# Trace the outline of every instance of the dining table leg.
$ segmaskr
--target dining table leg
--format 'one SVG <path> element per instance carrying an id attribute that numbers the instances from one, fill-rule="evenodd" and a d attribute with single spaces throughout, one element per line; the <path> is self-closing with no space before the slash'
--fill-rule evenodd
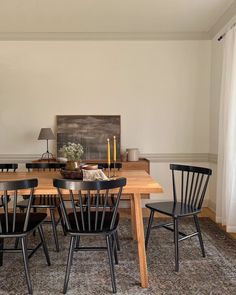
<path id="1" fill-rule="evenodd" d="M 137 240 L 136 224 L 135 219 L 135 210 L 134 199 L 131 195 L 130 201 L 131 211 L 131 222 L 132 232 L 133 240 Z"/>
<path id="2" fill-rule="evenodd" d="M 146 256 L 145 246 L 144 231 L 143 220 L 141 202 L 141 195 L 140 193 L 137 193 L 133 194 L 134 207 L 135 217 L 135 221 L 137 237 L 138 252 L 139 260 L 140 275 L 141 287 L 146 288 L 148 288 L 148 274 Z"/>

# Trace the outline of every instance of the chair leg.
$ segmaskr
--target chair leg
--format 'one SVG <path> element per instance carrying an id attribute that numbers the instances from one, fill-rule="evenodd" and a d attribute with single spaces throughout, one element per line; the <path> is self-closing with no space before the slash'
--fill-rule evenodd
<path id="1" fill-rule="evenodd" d="M 114 237 L 116 242 L 117 250 L 118 251 L 120 251 L 120 244 L 119 240 L 118 231 L 116 231 Z"/>
<path id="2" fill-rule="evenodd" d="M 199 222 L 198 217 L 197 215 L 192 216 L 194 217 L 194 220 L 195 224 L 198 234 L 199 241 L 202 253 L 203 258 L 204 257 L 206 256 L 205 253 L 204 245 L 201 232 L 200 226 Z"/>
<path id="3" fill-rule="evenodd" d="M 106 240 L 107 244 L 108 254 L 110 269 L 111 276 L 112 286 L 113 293 L 116 293 L 117 292 L 116 287 L 115 277 L 114 268 L 113 256 L 112 245 L 112 241 L 111 236 L 106 236 Z"/>
<path id="4" fill-rule="evenodd" d="M 0 249 L 3 250 L 4 246 L 4 240 L 2 237 L 0 240 Z M 3 264 L 3 252 L 0 252 L 0 266 L 4 265 Z"/>
<path id="5" fill-rule="evenodd" d="M 69 252 L 68 255 L 66 271 L 64 283 L 63 294 L 66 294 L 68 286 L 69 279 L 70 273 L 72 262 L 74 249 L 75 245 L 76 237 L 71 237 L 70 244 Z"/>
<path id="6" fill-rule="evenodd" d="M 112 235 L 112 245 L 114 256 L 115 264 L 118 265 L 118 261 L 117 248 L 116 240 L 115 233 Z"/>
<path id="7" fill-rule="evenodd" d="M 55 209 L 50 209 L 50 212 L 52 224 L 53 234 L 56 248 L 56 252 L 59 252 L 59 245 L 57 233 L 56 223 L 55 214 Z"/>
<path id="8" fill-rule="evenodd" d="M 43 248 L 46 259 L 48 266 L 52 265 L 51 264 L 49 255 L 47 246 L 46 241 L 45 239 L 42 225 L 39 225 L 38 229 L 39 233 Z"/>
<path id="9" fill-rule="evenodd" d="M 80 238 L 80 236 L 76 236 L 76 248 L 79 248 Z"/>
<path id="10" fill-rule="evenodd" d="M 154 214 L 154 210 L 151 210 L 149 220 L 146 234 L 145 243 L 145 248 L 147 249 L 149 239 L 152 225 L 153 221 Z"/>
<path id="11" fill-rule="evenodd" d="M 27 250 L 27 242 L 26 237 L 22 237 L 24 238 L 21 238 L 22 251 L 23 257 L 24 266 L 26 278 L 27 285 L 29 294 L 33 294 L 31 281 L 29 271 L 28 255 Z"/>
<path id="12" fill-rule="evenodd" d="M 19 242 L 19 238 L 16 238 L 15 243 L 15 244 L 14 248 L 17 249 L 18 249 Z"/>
<path id="13" fill-rule="evenodd" d="M 62 214 L 60 206 L 57 207 L 57 208 L 60 220 L 64 235 L 65 237 L 66 235 L 65 224 L 64 223 Z"/>
<path id="14" fill-rule="evenodd" d="M 179 270 L 179 240 L 178 223 L 178 218 L 174 218 L 174 236 L 175 252 L 175 271 L 178 272 Z"/>
<path id="15" fill-rule="evenodd" d="M 37 208 L 35 206 L 33 209 L 34 214 L 35 213 L 37 213 Z M 34 229 L 33 234 L 33 236 L 36 236 L 36 231 Z"/>

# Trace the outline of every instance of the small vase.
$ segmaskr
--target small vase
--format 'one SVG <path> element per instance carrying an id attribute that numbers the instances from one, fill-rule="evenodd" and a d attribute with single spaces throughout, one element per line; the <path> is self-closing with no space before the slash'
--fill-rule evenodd
<path id="1" fill-rule="evenodd" d="M 66 169 L 71 171 L 78 170 L 80 167 L 80 161 L 67 161 L 66 165 Z"/>

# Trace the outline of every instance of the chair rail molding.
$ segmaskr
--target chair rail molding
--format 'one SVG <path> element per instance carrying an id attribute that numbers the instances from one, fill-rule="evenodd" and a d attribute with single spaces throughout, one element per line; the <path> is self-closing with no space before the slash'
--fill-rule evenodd
<path id="1" fill-rule="evenodd" d="M 217 163 L 217 156 L 216 154 L 204 153 L 151 153 L 145 154 L 147 153 L 143 153 L 139 156 L 146 158 L 151 162 L 204 162 Z"/>
<path id="2" fill-rule="evenodd" d="M 209 162 L 212 163 L 217 164 L 218 156 L 219 155 L 210 153 L 209 156 Z"/>
<path id="3" fill-rule="evenodd" d="M 205 153 L 141 153 L 140 156 L 142 158 L 146 158 L 151 162 L 184 162 L 207 162 L 217 164 L 217 154 Z M 41 158 L 41 154 L 0 154 L 0 161 L 1 163 L 5 162 L 11 162 L 24 163 Z"/>
<path id="4" fill-rule="evenodd" d="M 41 158 L 41 154 L 0 154 L 0 161 L 1 163 L 6 162 L 4 163 L 9 162 L 24 163 L 29 162 L 33 160 L 36 160 Z"/>

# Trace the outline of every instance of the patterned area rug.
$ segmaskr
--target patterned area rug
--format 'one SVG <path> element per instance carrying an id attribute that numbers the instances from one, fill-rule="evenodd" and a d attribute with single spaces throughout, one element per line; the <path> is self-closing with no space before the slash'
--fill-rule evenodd
<path id="1" fill-rule="evenodd" d="M 139 275 L 136 243 L 131 240 L 131 229 L 129 220 L 121 220 L 119 230 L 121 249 L 119 256 L 119 265 L 115 266 L 118 294 L 132 295 L 141 294 L 169 294 L 173 295 L 178 294 L 217 294 L 221 295 L 236 294 L 236 243 L 215 224 L 207 218 L 200 219 L 207 258 L 202 258 L 197 237 L 181 242 L 180 247 L 180 273 L 174 273 L 174 255 L 173 234 L 163 229 L 156 229 L 152 231 L 148 253 L 148 265 L 150 285 L 148 289 L 139 288 Z M 112 294 L 108 261 L 106 252 L 75 252 L 67 295 L 84 294 Z M 48 267 L 41 249 L 30 259 L 30 269 L 33 286 L 34 294 L 61 294 L 63 285 L 69 238 L 63 236 L 60 228 L 59 233 L 61 250 L 58 254 L 54 250 L 54 245 L 49 225 L 44 225 L 45 231 L 49 248 L 52 265 Z M 0 294 L 27 294 L 27 290 L 23 268 L 22 258 L 20 254 L 4 254 L 4 264 L 1 268 L 0 285 Z M 181 221 L 180 230 L 188 233 L 195 230 L 191 219 Z M 84 238 L 81 244 L 92 245 L 92 241 Z M 37 236 L 30 238 L 29 244 L 36 243 Z M 96 244 L 102 245 L 104 241 L 97 239 Z"/>

